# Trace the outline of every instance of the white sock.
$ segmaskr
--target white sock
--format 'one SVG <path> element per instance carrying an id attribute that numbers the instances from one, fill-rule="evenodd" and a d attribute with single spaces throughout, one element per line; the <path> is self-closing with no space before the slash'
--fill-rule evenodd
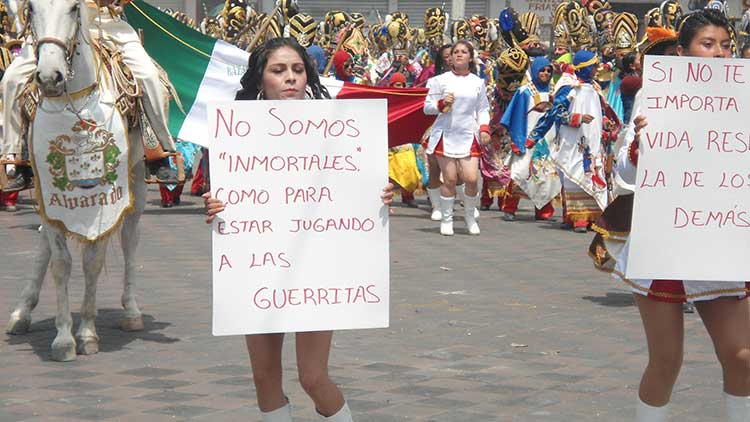
<path id="1" fill-rule="evenodd" d="M 666 422 L 668 417 L 669 409 L 669 404 L 659 407 L 651 406 L 645 403 L 639 398 L 636 410 L 636 422 Z"/>
<path id="2" fill-rule="evenodd" d="M 347 403 L 345 402 L 341 409 L 335 414 L 329 417 L 321 417 L 325 420 L 333 422 L 353 422 L 352 415 Z"/>
<path id="3" fill-rule="evenodd" d="M 282 407 L 269 412 L 261 412 L 263 422 L 292 422 L 291 412 L 291 408 L 289 402 L 286 405 Z"/>
<path id="4" fill-rule="evenodd" d="M 725 392 L 724 395 L 726 408 L 727 412 L 728 422 L 750 422 L 750 397 L 740 397 L 731 395 Z"/>
<path id="5" fill-rule="evenodd" d="M 466 199 L 465 187 L 465 183 L 460 185 L 456 185 L 456 199 L 462 202 L 462 205 Z"/>

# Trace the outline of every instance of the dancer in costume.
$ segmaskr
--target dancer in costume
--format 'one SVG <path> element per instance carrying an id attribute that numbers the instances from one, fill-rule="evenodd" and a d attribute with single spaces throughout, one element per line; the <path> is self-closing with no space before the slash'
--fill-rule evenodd
<path id="1" fill-rule="evenodd" d="M 559 178 L 555 167 L 549 158 L 548 140 L 554 139 L 554 129 L 550 130 L 545 137 L 532 149 L 527 152 L 526 145 L 530 129 L 535 127 L 538 119 L 551 105 L 550 86 L 553 70 L 551 62 L 545 57 L 537 57 L 532 61 L 530 69 L 532 80 L 516 91 L 501 120 L 501 124 L 510 134 L 511 150 L 515 156 L 511 161 L 511 177 L 502 209 L 504 221 L 513 221 L 520 201 L 520 195 L 510 195 L 516 184 L 523 184 L 520 188 L 535 204 L 543 204 L 542 208 L 535 206 L 535 220 L 549 220 L 555 212 L 551 200 L 560 193 Z"/>
<path id="2" fill-rule="evenodd" d="M 254 100 L 261 98 L 272 100 L 301 100 L 306 98 L 306 88 L 310 88 L 314 99 L 331 98 L 326 89 L 321 83 L 315 67 L 303 48 L 291 38 L 277 38 L 269 40 L 252 51 L 247 71 L 241 79 L 242 89 L 237 93 L 236 100 Z M 297 358 L 299 378 L 303 388 L 314 402 L 316 411 L 326 420 L 334 422 L 352 422 L 351 412 L 340 390 L 328 376 L 328 360 L 333 332 L 328 331 L 296 333 Z M 247 349 L 250 357 L 258 404 L 264 422 L 292 422 L 291 409 L 282 385 L 282 349 L 285 333 L 246 335 Z M 207 193 L 204 197 L 206 202 L 207 223 L 211 223 L 217 214 L 224 210 L 224 203 Z M 393 194 L 391 185 L 387 185 L 381 196 L 385 204 L 390 204 Z"/>
<path id="3" fill-rule="evenodd" d="M 123 61 L 129 68 L 144 94 L 143 99 L 150 125 L 164 152 L 175 152 L 175 144 L 168 129 L 167 102 L 168 96 L 165 88 L 160 79 L 159 72 L 143 47 L 139 36 L 130 25 L 121 18 L 118 3 L 112 0 L 86 1 L 86 8 L 81 11 L 84 26 L 90 29 L 90 36 L 112 50 L 122 52 Z M 24 153 L 24 141 L 22 132 L 21 113 L 17 100 L 29 78 L 36 69 L 36 59 L 33 45 L 28 43 L 24 47 L 22 55 L 16 58 L 6 71 L 2 81 L 2 96 L 4 107 L 3 117 L 4 123 L 3 154 L 19 157 Z M 160 182 L 177 182 L 176 173 L 170 169 L 167 155 L 147 163 L 150 170 Z M 19 175 L 12 184 L 6 187 L 6 191 L 15 191 L 23 189 L 31 183 L 31 166 L 24 166 L 17 170 Z"/>
<path id="4" fill-rule="evenodd" d="M 536 143 L 542 140 L 553 126 L 557 126 L 557 135 L 551 149 L 551 156 L 565 176 L 564 181 L 564 205 L 567 217 L 572 221 L 575 232 L 585 233 L 590 222 L 595 221 L 608 203 L 608 189 L 605 171 L 610 146 L 619 130 L 619 121 L 598 90 L 594 82 L 599 61 L 595 53 L 582 49 L 575 54 L 573 64 L 578 81 L 573 81 L 569 78 L 561 78 L 555 91 L 554 105 L 539 119 L 536 127 L 532 131 L 527 142 L 527 148 L 533 147 Z"/>
<path id="5" fill-rule="evenodd" d="M 427 191 L 432 210 L 431 217 L 431 221 L 441 221 L 442 217 L 440 209 L 440 199 L 442 182 L 440 169 L 435 153 L 426 153 L 431 129 L 424 134 L 422 145 L 425 151 L 425 155 L 427 159 L 427 169 L 428 176 Z M 451 71 L 452 65 L 451 55 L 453 46 L 450 44 L 445 44 L 438 49 L 435 55 L 434 74 L 439 75 Z M 465 184 L 462 177 L 461 171 L 459 168 L 456 186 L 456 199 L 465 205 Z M 475 208 L 474 217 L 479 219 L 479 211 Z"/>
<path id="6" fill-rule="evenodd" d="M 500 123 L 503 116 L 516 90 L 521 86 L 529 65 L 529 59 L 525 52 L 516 46 L 505 50 L 499 56 L 495 65 L 495 83 L 490 126 L 492 144 L 483 147 L 480 165 L 483 181 L 481 200 L 481 209 L 489 210 L 493 202 L 493 198 L 498 198 L 498 207 L 502 210 L 505 200 L 514 201 L 513 195 L 520 197 L 518 193 L 508 189 L 511 181 L 511 174 L 510 167 L 506 165 L 507 158 L 510 153 L 510 139 L 507 132 Z"/>
<path id="7" fill-rule="evenodd" d="M 458 41 L 453 47 L 451 56 L 452 60 L 452 71 L 429 79 L 427 86 L 429 90 L 424 106 L 425 114 L 438 115 L 432 129 L 427 150 L 428 154 L 436 154 L 444 181 L 441 191 L 441 218 L 440 232 L 444 235 L 453 235 L 453 212 L 459 168 L 464 179 L 466 196 L 464 201 L 465 219 L 469 233 L 475 235 L 479 234 L 480 230 L 475 217 L 475 210 L 479 200 L 478 189 L 478 158 L 481 154 L 479 144 L 487 145 L 490 141 L 489 126 L 489 108 L 484 81 L 469 71 L 473 67 L 474 48 L 468 41 Z"/>
<path id="8" fill-rule="evenodd" d="M 407 144 L 389 148 L 389 178 L 400 187 L 401 193 L 401 200 L 404 205 L 411 207 L 417 207 L 414 197 L 414 192 L 421 186 L 422 176 L 418 168 L 416 155 L 418 144 L 407 143 Z M 402 89 L 407 88 L 407 79 L 402 73 L 398 72 L 391 75 L 389 85 L 390 88 Z"/>
<path id="9" fill-rule="evenodd" d="M 726 282 L 683 280 L 632 280 L 625 278 L 627 263 L 633 199 L 642 131 L 647 125 L 645 117 L 640 115 L 639 98 L 633 114 L 637 116 L 628 127 L 626 141 L 618 154 L 615 179 L 620 195 L 605 211 L 596 224 L 597 235 L 589 250 L 598 268 L 612 273 L 615 278 L 626 283 L 632 291 L 643 321 L 649 353 L 649 361 L 640 383 L 636 416 L 636 422 L 667 422 L 670 399 L 683 362 L 684 330 L 682 303 L 688 301 L 694 303 L 712 340 L 723 374 L 723 389 L 728 422 L 747 422 L 750 418 L 750 309 L 746 300 L 750 289 L 750 284 L 743 282 Z M 680 26 L 679 39 L 674 35 L 650 40 L 654 53 L 658 48 L 662 53 L 675 44 L 677 53 L 681 56 L 731 58 L 729 23 L 723 15 L 711 10 L 702 10 L 686 15 Z"/>
<path id="10" fill-rule="evenodd" d="M 346 82 L 355 82 L 355 77 L 353 74 L 354 62 L 352 57 L 349 53 L 342 49 L 336 52 L 333 59 L 333 64 L 335 71 L 335 75 L 336 79 Z"/>
<path id="11" fill-rule="evenodd" d="M 623 60 L 626 55 L 634 53 L 636 45 L 636 38 L 638 30 L 638 21 L 636 16 L 630 13 L 624 12 L 616 15 L 613 21 L 615 44 L 615 52 L 617 59 L 615 63 L 615 71 L 610 83 L 606 92 L 607 103 L 610 105 L 617 115 L 620 121 L 624 121 L 624 107 L 622 98 L 621 85 L 623 78 L 633 71 L 625 67 Z"/>

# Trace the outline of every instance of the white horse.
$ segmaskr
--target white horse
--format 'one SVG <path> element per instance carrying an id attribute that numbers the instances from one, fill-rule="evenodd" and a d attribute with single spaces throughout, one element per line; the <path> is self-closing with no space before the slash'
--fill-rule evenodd
<path id="1" fill-rule="evenodd" d="M 57 227 L 43 223 L 38 254 L 34 262 L 31 280 L 22 293 L 21 300 L 11 315 L 6 331 L 12 335 L 28 332 L 31 322 L 31 312 L 37 304 L 46 271 L 50 267 L 57 291 L 57 315 L 55 321 L 57 334 L 52 344 L 52 359 L 58 361 L 75 360 L 77 355 L 98 353 L 99 341 L 95 326 L 97 281 L 105 261 L 107 238 L 91 242 L 84 242 L 82 246 L 82 264 L 85 281 L 85 292 L 80 312 L 81 323 L 74 339 L 72 332 L 73 323 L 68 303 L 68 283 L 71 273 L 72 259 L 67 246 L 66 232 Z M 96 61 L 86 22 L 84 0 L 29 0 L 29 23 L 36 38 L 37 78 L 44 102 L 61 105 L 67 102 L 75 109 L 88 98 L 74 100 L 64 93 L 78 92 L 97 83 Z M 145 172 L 140 127 L 130 127 L 128 131 L 129 150 L 132 176 L 133 211 L 124 217 L 119 230 L 124 258 L 124 289 L 121 301 L 124 311 L 120 326 L 125 331 L 143 330 L 143 319 L 134 294 L 135 254 L 138 241 L 138 223 L 145 206 L 146 187 L 142 176 Z"/>

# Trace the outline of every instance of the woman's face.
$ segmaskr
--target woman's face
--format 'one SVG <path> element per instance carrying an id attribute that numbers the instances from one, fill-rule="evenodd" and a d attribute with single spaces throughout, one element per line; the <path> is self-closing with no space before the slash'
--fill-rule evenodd
<path id="1" fill-rule="evenodd" d="M 348 78 L 349 76 L 350 78 L 353 74 L 353 70 L 354 64 L 353 59 L 350 58 L 344 63 L 343 68 L 344 76 Z"/>
<path id="2" fill-rule="evenodd" d="M 540 70 L 538 77 L 539 81 L 543 83 L 549 83 L 552 77 L 552 66 L 546 66 Z"/>
<path id="3" fill-rule="evenodd" d="M 713 25 L 707 25 L 697 31 L 690 44 L 687 48 L 680 46 L 677 47 L 677 54 L 681 56 L 688 56 L 710 58 L 727 58 L 731 57 L 731 41 L 729 33 L 725 28 Z"/>
<path id="4" fill-rule="evenodd" d="M 463 44 L 458 44 L 453 47 L 451 56 L 452 58 L 452 65 L 455 69 L 460 71 L 467 70 L 469 67 L 470 56 L 468 47 Z"/>
<path id="5" fill-rule="evenodd" d="M 262 86 L 264 93 L 266 99 L 272 100 L 305 99 L 305 90 L 307 83 L 307 77 L 303 60 L 295 50 L 290 47 L 285 46 L 279 48 L 270 54 L 266 65 L 263 71 L 263 77 Z"/>
<path id="6" fill-rule="evenodd" d="M 450 67 L 452 64 L 452 60 L 451 56 L 452 52 L 452 48 L 447 48 L 442 51 L 442 56 L 443 62 L 446 66 Z"/>

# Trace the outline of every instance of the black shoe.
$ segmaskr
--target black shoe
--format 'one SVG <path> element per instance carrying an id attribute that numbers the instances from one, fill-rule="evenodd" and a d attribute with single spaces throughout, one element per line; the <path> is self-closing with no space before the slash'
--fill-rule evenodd
<path id="1" fill-rule="evenodd" d="M 178 184 L 179 182 L 176 171 L 172 169 L 169 163 L 169 159 L 166 157 L 159 160 L 149 161 L 146 163 L 148 168 L 149 175 L 155 178 L 156 182 L 164 184 Z"/>
<path id="2" fill-rule="evenodd" d="M 685 302 L 687 303 L 683 303 L 683 312 L 686 313 L 693 313 L 695 312 L 695 308 L 693 304 L 689 302 Z"/>
<path id="3" fill-rule="evenodd" d="M 173 207 L 173 203 L 162 203 L 161 206 L 163 208 L 171 208 Z"/>
<path id="4" fill-rule="evenodd" d="M 490 210 L 491 205 L 481 205 L 480 208 L 481 211 L 486 211 Z"/>
<path id="5" fill-rule="evenodd" d="M 3 192 L 8 193 L 16 192 L 32 187 L 33 183 L 33 172 L 30 166 L 18 166 L 16 170 L 17 177 L 9 180 L 9 182 L 2 190 Z"/>

